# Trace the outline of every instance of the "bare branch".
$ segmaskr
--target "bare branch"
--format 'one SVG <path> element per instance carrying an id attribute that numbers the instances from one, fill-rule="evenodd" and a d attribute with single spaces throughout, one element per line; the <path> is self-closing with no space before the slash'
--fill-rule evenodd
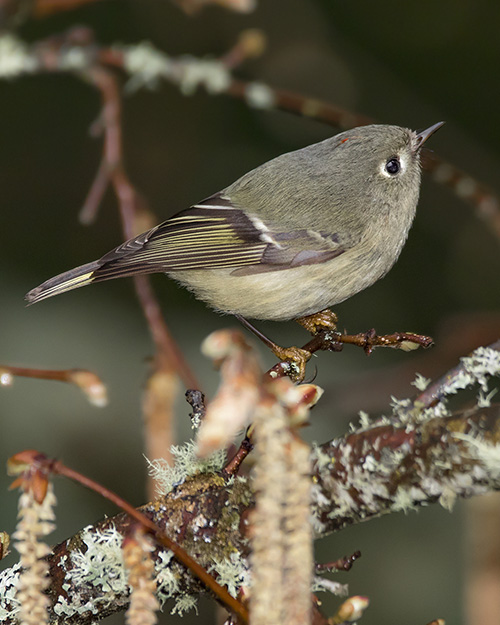
<path id="1" fill-rule="evenodd" d="M 0 364 L 0 385 L 6 386 L 11 385 L 15 376 L 58 381 L 74 384 L 83 391 L 90 403 L 96 406 L 101 407 L 107 405 L 107 391 L 106 387 L 99 377 L 93 372 L 83 369 L 52 370 L 12 366 Z"/>

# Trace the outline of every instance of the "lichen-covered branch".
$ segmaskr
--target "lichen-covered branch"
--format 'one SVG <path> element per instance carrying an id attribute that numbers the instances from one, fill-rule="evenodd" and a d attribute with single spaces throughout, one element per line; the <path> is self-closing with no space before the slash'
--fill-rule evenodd
<path id="1" fill-rule="evenodd" d="M 316 448 L 315 453 L 314 517 L 317 523 L 316 530 L 319 536 L 387 513 L 410 510 L 437 502 L 450 510 L 457 497 L 471 497 L 500 489 L 500 404 L 482 409 L 478 408 L 449 417 L 432 419 L 414 426 L 385 424 L 359 430 Z"/>
<path id="2" fill-rule="evenodd" d="M 435 418 L 411 427 L 389 423 L 365 427 L 316 448 L 314 452 L 313 485 L 313 519 L 317 537 L 383 514 L 408 510 L 438 502 L 449 509 L 457 497 L 470 497 L 500 489 L 500 406 L 496 405 L 442 418 Z M 245 534 L 246 520 L 253 501 L 249 483 L 240 478 L 225 480 L 217 473 L 201 473 L 188 478 L 166 495 L 141 509 L 180 544 L 203 566 L 219 575 L 219 581 L 235 593 L 248 579 L 248 548 Z M 124 514 L 88 527 L 55 548 L 49 557 L 51 578 L 50 595 L 53 602 L 53 622 L 64 616 L 64 623 L 90 624 L 94 620 L 125 608 L 128 601 L 128 589 L 122 561 L 121 542 L 131 522 Z M 198 594 L 207 591 L 166 552 L 156 549 L 155 555 L 159 599 L 163 602 L 172 597 L 179 611 L 194 605 Z M 0 574 L 0 616 L 6 625 L 15 625 L 15 589 L 19 568 L 14 567 Z"/>

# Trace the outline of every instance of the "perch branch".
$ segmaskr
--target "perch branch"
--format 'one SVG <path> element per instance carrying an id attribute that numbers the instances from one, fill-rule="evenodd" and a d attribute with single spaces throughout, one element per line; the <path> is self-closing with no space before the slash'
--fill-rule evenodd
<path id="1" fill-rule="evenodd" d="M 421 346 L 428 349 L 433 343 L 433 339 L 429 337 L 412 333 L 395 333 L 388 335 L 377 335 L 374 329 L 365 332 L 353 335 L 344 334 L 337 331 L 327 330 L 321 331 L 300 349 L 312 354 L 318 351 L 341 351 L 344 344 L 350 344 L 361 347 L 368 356 L 375 347 L 387 347 L 409 351 Z M 287 361 L 281 361 L 272 367 L 265 375 L 273 379 L 281 376 L 294 374 L 293 365 Z"/>

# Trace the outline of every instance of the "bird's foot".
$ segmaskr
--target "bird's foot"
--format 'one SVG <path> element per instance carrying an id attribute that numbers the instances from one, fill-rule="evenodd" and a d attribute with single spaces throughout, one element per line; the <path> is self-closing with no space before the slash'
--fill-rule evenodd
<path id="1" fill-rule="evenodd" d="M 287 362 L 290 366 L 287 375 L 295 382 L 300 383 L 304 380 L 307 362 L 309 361 L 312 355 L 309 351 L 295 346 L 285 348 L 274 344 L 271 348 L 274 354 L 282 361 Z"/>
<path id="2" fill-rule="evenodd" d="M 261 332 L 246 319 L 239 315 L 234 315 L 241 323 L 264 343 L 282 362 L 286 362 L 288 366 L 284 373 L 294 381 L 298 383 L 302 382 L 305 376 L 306 365 L 312 355 L 309 351 L 294 346 L 285 348 L 278 345 Z"/>
<path id="3" fill-rule="evenodd" d="M 331 309 L 325 309 L 314 314 L 298 318 L 295 320 L 309 332 L 314 335 L 324 330 L 336 330 L 338 321 L 337 315 Z"/>

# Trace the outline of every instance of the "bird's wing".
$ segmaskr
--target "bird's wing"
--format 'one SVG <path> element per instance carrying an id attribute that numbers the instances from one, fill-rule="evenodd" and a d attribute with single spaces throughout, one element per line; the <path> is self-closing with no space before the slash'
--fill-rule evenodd
<path id="1" fill-rule="evenodd" d="M 196 205 L 178 214 L 147 232 L 125 242 L 98 260 L 76 268 L 53 277 L 29 292 L 26 296 L 27 303 L 32 304 L 55 295 L 93 283 L 115 278 L 143 274 L 204 269 L 231 269 L 234 275 L 244 275 L 281 270 L 328 261 L 340 255 L 349 247 L 338 234 L 299 228 L 291 231 L 285 231 L 277 224 L 267 223 L 236 206 L 223 194 L 219 193 Z"/>
<path id="2" fill-rule="evenodd" d="M 345 251 L 335 234 L 304 229 L 288 232 L 280 231 L 279 226 L 268 224 L 233 205 L 221 192 L 179 213 L 151 230 L 122 244 L 96 262 L 99 266 L 94 273 L 93 280 L 101 280 L 139 273 L 169 272 L 202 269 L 235 268 L 234 274 L 241 275 L 280 270 L 307 264 L 323 262 L 339 255 Z"/>

